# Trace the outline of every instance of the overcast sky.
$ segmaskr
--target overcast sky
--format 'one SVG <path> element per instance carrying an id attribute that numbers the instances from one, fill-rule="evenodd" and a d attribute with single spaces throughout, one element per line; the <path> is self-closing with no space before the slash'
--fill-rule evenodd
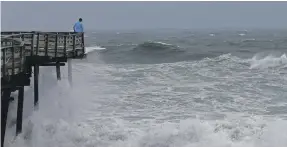
<path id="1" fill-rule="evenodd" d="M 188 28 L 192 29 L 203 28 L 234 28 L 287 28 L 287 2 L 1 2 L 1 26 L 2 30 L 43 30 L 66 31 L 70 30 L 79 17 L 83 17 L 83 23 L 86 30 L 119 29 L 170 28 Z"/>

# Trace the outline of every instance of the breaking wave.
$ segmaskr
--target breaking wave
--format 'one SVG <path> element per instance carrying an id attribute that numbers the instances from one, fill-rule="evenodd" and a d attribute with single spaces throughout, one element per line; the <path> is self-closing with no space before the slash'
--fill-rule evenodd
<path id="1" fill-rule="evenodd" d="M 98 46 L 93 46 L 89 47 L 85 47 L 85 52 L 88 53 L 98 50 L 105 50 L 106 48 Z"/>
<path id="2" fill-rule="evenodd" d="M 276 55 L 270 54 L 266 56 L 265 56 L 261 54 L 258 54 L 256 55 L 250 60 L 251 64 L 251 69 L 260 68 L 264 68 L 279 67 L 286 66 L 287 64 L 287 59 L 286 54 L 278 55 L 280 56 Z"/>
<path id="3" fill-rule="evenodd" d="M 161 42 L 157 42 L 149 41 L 138 45 L 133 49 L 135 50 L 146 51 L 150 52 L 163 51 L 179 51 L 180 49 L 179 47 L 174 45 Z"/>

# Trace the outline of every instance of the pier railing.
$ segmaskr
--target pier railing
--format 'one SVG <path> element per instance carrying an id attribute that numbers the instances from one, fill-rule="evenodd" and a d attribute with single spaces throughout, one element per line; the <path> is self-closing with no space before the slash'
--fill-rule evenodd
<path id="1" fill-rule="evenodd" d="M 5 77 L 9 75 L 14 75 L 18 73 L 23 72 L 24 69 L 23 66 L 25 59 L 25 47 L 23 43 L 21 41 L 13 39 L 13 36 L 12 38 L 6 37 L 8 38 L 4 37 L 1 36 L 1 77 Z"/>
<path id="2" fill-rule="evenodd" d="M 48 57 L 52 60 L 56 61 L 58 57 L 59 58 L 81 58 L 85 56 L 84 35 L 83 33 L 65 32 L 1 32 L 1 43 L 2 63 L 1 61 L 2 70 L 1 77 L 8 75 L 18 74 L 19 72 L 23 72 L 24 66 L 25 57 L 33 56 Z"/>
<path id="3" fill-rule="evenodd" d="M 65 56 L 69 58 L 76 58 L 85 52 L 84 43 L 84 38 L 83 33 L 65 32 L 2 32 L 1 35 L 7 37 L 23 41 L 26 45 L 26 55 L 31 55 L 29 56 L 35 55 L 46 56 L 57 57 L 61 57 Z"/>

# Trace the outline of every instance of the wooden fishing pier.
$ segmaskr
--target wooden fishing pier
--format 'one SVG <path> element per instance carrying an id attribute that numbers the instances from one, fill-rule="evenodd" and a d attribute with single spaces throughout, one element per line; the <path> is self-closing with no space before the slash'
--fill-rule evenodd
<path id="1" fill-rule="evenodd" d="M 30 78 L 34 75 L 34 107 L 36 110 L 39 102 L 39 86 L 38 82 L 39 70 L 39 66 L 55 66 L 57 73 L 57 79 L 61 80 L 60 66 L 64 66 L 68 59 L 81 59 L 85 57 L 84 33 L 64 32 L 1 32 L 1 147 L 3 147 L 4 143 L 8 110 L 10 102 L 14 99 L 11 95 L 11 92 L 18 92 L 17 116 L 16 127 L 16 135 L 20 133 L 22 130 L 24 91 L 24 86 L 30 86 L 31 81 Z"/>

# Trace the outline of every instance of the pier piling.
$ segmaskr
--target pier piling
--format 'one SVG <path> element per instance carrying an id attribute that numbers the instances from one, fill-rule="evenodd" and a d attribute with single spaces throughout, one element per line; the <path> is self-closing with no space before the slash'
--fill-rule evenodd
<path id="1" fill-rule="evenodd" d="M 72 85 L 72 62 L 69 58 L 68 60 L 68 80 L 71 87 Z"/>
<path id="2" fill-rule="evenodd" d="M 17 115 L 16 130 L 16 134 L 17 136 L 20 132 L 21 134 L 22 128 L 23 113 L 23 109 L 24 95 L 24 86 L 20 86 L 18 90 L 18 102 L 17 111 Z"/>
<path id="3" fill-rule="evenodd" d="M 1 92 L 1 147 L 3 147 L 4 143 L 6 128 L 7 119 L 9 104 L 9 100 L 11 92 L 10 89 L 6 89 L 2 91 Z"/>
<path id="4" fill-rule="evenodd" d="M 34 65 L 34 109 L 37 109 L 37 107 L 39 99 L 39 87 L 38 83 L 39 73 L 39 65 Z"/>
<path id="5" fill-rule="evenodd" d="M 60 66 L 60 63 L 58 61 L 56 64 L 56 68 L 57 80 L 61 80 Z"/>

